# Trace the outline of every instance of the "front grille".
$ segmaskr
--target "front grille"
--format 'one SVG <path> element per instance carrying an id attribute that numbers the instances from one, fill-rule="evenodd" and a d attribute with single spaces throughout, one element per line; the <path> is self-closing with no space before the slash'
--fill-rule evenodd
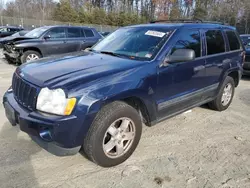
<path id="1" fill-rule="evenodd" d="M 36 105 L 37 93 L 37 89 L 33 86 L 26 82 L 15 73 L 14 72 L 12 83 L 12 87 L 14 95 L 15 98 L 18 103 L 24 107 L 30 110 L 35 110 Z"/>

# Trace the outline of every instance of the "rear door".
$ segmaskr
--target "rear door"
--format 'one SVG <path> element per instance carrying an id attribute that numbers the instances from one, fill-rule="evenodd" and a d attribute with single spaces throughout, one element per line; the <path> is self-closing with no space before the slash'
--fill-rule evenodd
<path id="1" fill-rule="evenodd" d="M 44 39 L 44 41 L 42 45 L 43 51 L 46 53 L 42 54 L 45 56 L 58 54 L 67 53 L 66 33 L 66 32 L 64 27 L 55 27 L 57 28 L 52 28 L 44 35 L 50 37 L 48 39 Z"/>
<path id="2" fill-rule="evenodd" d="M 228 55 L 227 50 L 227 46 L 225 41 L 225 37 L 223 34 L 222 30 L 218 29 L 211 29 L 213 30 L 208 29 L 210 30 L 205 30 L 204 33 L 206 44 L 206 66 L 205 64 L 206 70 L 206 77 L 205 81 L 206 85 L 213 86 L 219 86 L 222 74 L 225 69 L 229 69 L 230 64 L 232 60 Z"/>
<path id="3" fill-rule="evenodd" d="M 67 35 L 66 44 L 68 44 L 64 47 L 66 47 L 65 51 L 70 52 L 80 51 L 81 50 L 81 46 L 83 39 L 84 41 L 84 36 L 82 35 L 81 28 L 75 27 L 68 27 L 67 30 Z"/>
<path id="4" fill-rule="evenodd" d="M 98 39 L 95 35 L 91 29 L 83 28 L 83 32 L 85 36 L 85 40 L 83 41 L 85 41 L 82 45 L 82 49 L 89 48 L 87 47 L 92 47 L 94 44 L 98 42 Z"/>

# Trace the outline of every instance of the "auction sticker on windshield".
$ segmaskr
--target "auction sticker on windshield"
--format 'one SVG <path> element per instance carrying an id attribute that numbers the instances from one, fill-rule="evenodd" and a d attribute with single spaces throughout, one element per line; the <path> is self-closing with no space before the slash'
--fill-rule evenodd
<path id="1" fill-rule="evenodd" d="M 162 37 L 167 33 L 156 31 L 148 30 L 145 34 L 146 35 L 157 37 L 163 38 Z"/>

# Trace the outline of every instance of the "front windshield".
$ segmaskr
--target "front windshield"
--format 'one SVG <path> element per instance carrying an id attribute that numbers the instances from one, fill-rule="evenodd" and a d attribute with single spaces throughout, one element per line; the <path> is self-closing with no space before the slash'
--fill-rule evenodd
<path id="1" fill-rule="evenodd" d="M 105 38 L 93 47 L 92 50 L 100 53 L 104 52 L 108 52 L 110 54 L 121 55 L 121 57 L 125 56 L 134 59 L 145 60 L 149 60 L 155 57 L 158 52 L 164 44 L 169 37 L 173 30 L 171 30 L 168 28 L 148 27 L 150 28 L 142 27 L 132 27 L 128 28 L 122 28 L 112 33 Z"/>
<path id="2" fill-rule="evenodd" d="M 37 28 L 25 34 L 25 36 L 32 38 L 38 38 L 48 29 L 46 28 Z"/>

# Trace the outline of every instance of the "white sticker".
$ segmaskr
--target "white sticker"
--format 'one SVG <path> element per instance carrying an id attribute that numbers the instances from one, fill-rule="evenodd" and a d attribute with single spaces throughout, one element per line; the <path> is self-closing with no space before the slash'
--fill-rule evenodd
<path id="1" fill-rule="evenodd" d="M 148 30 L 145 34 L 146 35 L 157 37 L 163 38 L 162 37 L 167 33 L 156 31 Z"/>
<path id="2" fill-rule="evenodd" d="M 146 54 L 145 57 L 147 58 L 151 58 L 152 54 Z"/>

